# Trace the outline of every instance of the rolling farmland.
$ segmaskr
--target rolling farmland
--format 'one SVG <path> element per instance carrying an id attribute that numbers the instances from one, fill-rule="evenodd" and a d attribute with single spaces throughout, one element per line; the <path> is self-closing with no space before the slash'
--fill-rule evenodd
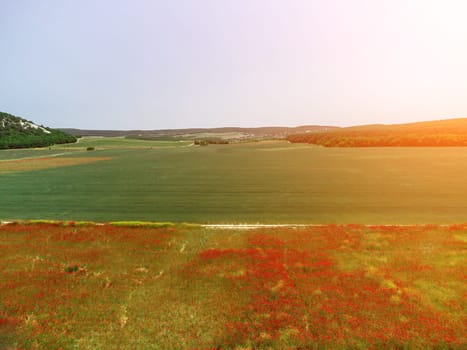
<path id="1" fill-rule="evenodd" d="M 0 110 L 0 160 L 0 350 L 467 350 L 467 45 L 467 1 L 310 0 L 284 1 L 150 1 L 0 1 Z"/>
<path id="2" fill-rule="evenodd" d="M 0 220 L 23 219 L 88 220 L 103 222 L 117 220 L 163 221 L 209 223 L 358 223 L 381 224 L 448 223 L 467 222 L 467 185 L 464 174 L 467 169 L 467 153 L 464 148 L 381 148 L 349 149 L 327 148 L 276 141 L 226 145 L 192 146 L 187 142 L 175 142 L 128 140 L 121 138 L 84 138 L 78 143 L 45 150 L 22 150 L 0 151 Z M 30 167 L 21 171 L 11 172 L 12 164 L 18 158 L 32 158 Z M 63 157 L 63 166 L 47 166 L 59 163 Z M 86 147 L 96 147 L 95 151 L 86 151 Z M 88 162 L 94 156 L 98 161 Z"/>
<path id="3" fill-rule="evenodd" d="M 88 137 L 78 143 L 42 149 L 0 151 L 0 349 L 344 349 L 426 349 L 462 349 L 466 342 L 466 291 L 465 279 L 467 216 L 465 173 L 467 154 L 464 148 L 393 148 L 337 149 L 275 141 L 193 147 L 192 143 Z M 271 225 L 262 227 L 236 225 L 257 223 Z M 287 228 L 288 222 L 301 225 Z"/>

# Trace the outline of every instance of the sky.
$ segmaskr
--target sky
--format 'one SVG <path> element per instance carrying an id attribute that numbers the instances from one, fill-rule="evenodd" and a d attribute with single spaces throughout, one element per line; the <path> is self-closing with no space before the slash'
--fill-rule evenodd
<path id="1" fill-rule="evenodd" d="M 11 113 L 50 127 L 70 127 L 88 129 L 151 129 L 235 126 L 357 125 L 379 123 L 398 123 L 463 117 L 467 117 L 467 3 L 463 0 L 143 0 L 0 0 L 0 111 Z"/>

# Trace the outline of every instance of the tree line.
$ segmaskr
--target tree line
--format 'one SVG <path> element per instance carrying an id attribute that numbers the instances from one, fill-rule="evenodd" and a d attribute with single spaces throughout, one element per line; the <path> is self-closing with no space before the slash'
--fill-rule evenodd
<path id="1" fill-rule="evenodd" d="M 356 127 L 341 128 L 337 130 L 296 134 L 288 135 L 287 140 L 293 143 L 307 143 L 319 145 L 327 147 L 380 147 L 403 146 L 409 147 L 416 146 L 422 147 L 457 146 L 467 146 L 467 119 L 451 119 L 451 120 L 428 122 L 394 125 L 371 125 Z"/>
<path id="2" fill-rule="evenodd" d="M 320 145 L 327 147 L 367 147 L 410 146 L 467 146 L 467 135 L 444 134 L 440 135 L 418 135 L 414 134 L 402 135 L 368 135 L 319 133 L 313 134 L 300 134 L 287 136 L 288 141 L 295 143 L 306 143 Z"/>
<path id="3" fill-rule="evenodd" d="M 76 137 L 73 136 L 61 131 L 44 127 L 33 127 L 31 122 L 4 112 L 0 112 L 0 149 L 28 148 L 41 147 L 47 147 L 56 144 L 71 143 L 76 142 Z"/>

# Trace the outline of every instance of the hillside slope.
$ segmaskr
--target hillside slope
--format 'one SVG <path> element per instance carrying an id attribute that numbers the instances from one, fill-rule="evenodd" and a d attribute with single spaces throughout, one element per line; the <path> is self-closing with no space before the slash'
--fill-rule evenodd
<path id="1" fill-rule="evenodd" d="M 290 142 L 297 143 L 307 143 L 320 145 L 328 147 L 374 147 L 397 146 L 467 146 L 467 118 L 454 119 L 390 125 L 368 125 L 349 127 L 313 133 L 300 133 L 288 136 L 287 138 Z"/>
<path id="2" fill-rule="evenodd" d="M 153 139 L 164 138 L 191 137 L 202 134 L 211 134 L 234 133 L 242 134 L 245 137 L 268 137 L 281 138 L 291 134 L 332 130 L 340 128 L 331 126 L 307 125 L 306 126 L 290 127 L 273 126 L 249 128 L 237 127 L 202 128 L 168 129 L 144 130 L 91 130 L 64 128 L 59 130 L 78 136 L 124 136 L 130 138 Z"/>
<path id="3" fill-rule="evenodd" d="M 76 138 L 73 136 L 64 132 L 37 125 L 32 122 L 19 117 L 14 116 L 8 113 L 0 112 L 0 149 L 24 148 L 39 147 L 46 147 L 54 144 L 58 144 L 76 142 Z"/>

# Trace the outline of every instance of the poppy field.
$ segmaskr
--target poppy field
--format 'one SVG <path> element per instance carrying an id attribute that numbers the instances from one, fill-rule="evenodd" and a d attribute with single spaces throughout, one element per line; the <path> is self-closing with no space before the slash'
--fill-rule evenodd
<path id="1" fill-rule="evenodd" d="M 344 349 L 463 349 L 467 342 L 466 314 L 467 288 L 465 268 L 467 257 L 467 225 L 366 226 L 362 225 L 323 225 L 300 227 L 273 227 L 244 230 L 168 224 L 148 226 L 131 224 L 96 224 L 81 222 L 25 222 L 0 225 L 0 349 Z"/>

